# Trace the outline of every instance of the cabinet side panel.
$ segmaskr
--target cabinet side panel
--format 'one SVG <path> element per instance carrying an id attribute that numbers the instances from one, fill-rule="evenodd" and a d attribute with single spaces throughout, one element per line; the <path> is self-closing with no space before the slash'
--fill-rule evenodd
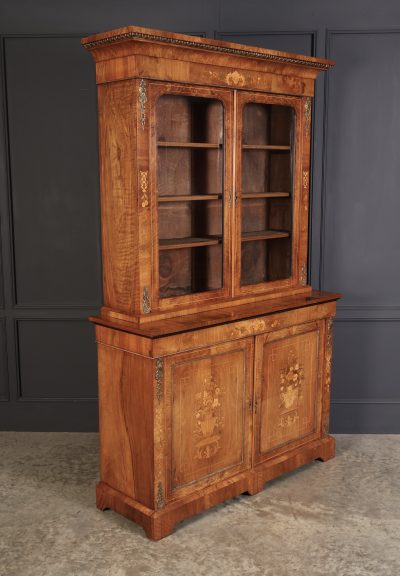
<path id="1" fill-rule="evenodd" d="M 153 498 L 153 411 L 152 360 L 100 344 L 98 348 L 99 366 L 99 414 L 100 436 L 100 473 L 102 481 L 121 492 L 148 506 L 152 506 Z"/>
<path id="2" fill-rule="evenodd" d="M 135 249 L 137 243 L 135 219 L 136 215 L 136 168 L 135 97 L 135 81 L 126 81 L 112 84 L 100 85 L 98 89 L 100 168 L 103 268 L 103 291 L 104 305 L 119 311 L 129 313 L 134 310 L 134 299 L 137 255 Z"/>

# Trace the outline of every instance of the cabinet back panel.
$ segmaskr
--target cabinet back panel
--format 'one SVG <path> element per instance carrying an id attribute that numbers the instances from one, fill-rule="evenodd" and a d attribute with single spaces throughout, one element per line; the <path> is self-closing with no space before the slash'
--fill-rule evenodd
<path id="1" fill-rule="evenodd" d="M 222 244 L 216 244 L 216 245 L 192 248 L 187 248 L 161 251 L 159 257 L 160 294 L 161 298 L 165 298 L 218 289 L 222 287 Z"/>
<path id="2" fill-rule="evenodd" d="M 290 278 L 292 274 L 292 223 L 293 183 L 292 166 L 294 157 L 295 125 L 295 111 L 291 106 L 265 103 L 265 94 L 262 102 L 243 102 L 246 96 L 241 97 L 243 103 L 239 108 L 239 123 L 242 127 L 241 144 L 241 233 L 242 237 L 241 254 L 241 286 L 246 286 Z M 287 238 L 252 241 L 246 240 L 246 234 L 269 232 L 287 232 Z M 257 99 L 257 95 L 250 98 Z M 251 199 L 245 195 L 252 195 Z"/>

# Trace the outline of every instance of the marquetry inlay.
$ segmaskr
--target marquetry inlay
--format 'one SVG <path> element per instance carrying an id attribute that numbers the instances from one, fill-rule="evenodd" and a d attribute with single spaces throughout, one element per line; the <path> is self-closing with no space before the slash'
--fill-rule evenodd
<path id="1" fill-rule="evenodd" d="M 140 187 L 141 197 L 141 204 L 142 208 L 145 208 L 149 206 L 148 189 L 148 171 L 141 171 L 140 169 L 139 174 Z"/>
<path id="2" fill-rule="evenodd" d="M 242 325 L 236 326 L 231 330 L 230 335 L 232 337 L 243 337 L 255 334 L 271 329 L 279 327 L 280 321 L 276 318 L 272 320 L 270 319 L 255 319 Z"/>
<path id="3" fill-rule="evenodd" d="M 195 425 L 194 434 L 195 438 L 196 458 L 201 460 L 208 459 L 216 454 L 221 448 L 220 442 L 221 436 L 224 426 L 224 421 L 222 401 L 224 394 L 224 388 L 223 384 L 216 383 L 213 377 L 205 377 L 203 390 L 195 395 L 195 411 L 194 415 Z"/>
<path id="4" fill-rule="evenodd" d="M 293 425 L 299 418 L 299 404 L 301 404 L 303 398 L 304 370 L 297 357 L 294 350 L 290 349 L 288 356 L 288 364 L 280 370 L 280 403 L 279 407 L 281 412 L 280 414 L 279 427 L 286 428 Z"/>
<path id="5" fill-rule="evenodd" d="M 231 72 L 226 75 L 225 79 L 228 85 L 239 86 L 239 87 L 244 85 L 245 83 L 245 79 L 243 75 L 241 74 L 236 70 L 233 72 Z"/>

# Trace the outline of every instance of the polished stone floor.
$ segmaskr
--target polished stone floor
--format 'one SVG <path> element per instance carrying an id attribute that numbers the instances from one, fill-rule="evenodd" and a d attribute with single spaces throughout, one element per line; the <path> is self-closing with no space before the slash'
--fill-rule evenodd
<path id="1" fill-rule="evenodd" d="M 111 511 L 101 512 L 95 508 L 94 486 L 97 476 L 97 435 L 62 433 L 0 433 L 0 576 L 7 576 L 218 576 L 400 576 L 400 436 L 338 436 L 337 458 L 326 463 L 316 462 L 269 484 L 256 496 L 241 496 L 180 524 L 173 535 L 159 542 L 148 541 L 141 528 Z"/>

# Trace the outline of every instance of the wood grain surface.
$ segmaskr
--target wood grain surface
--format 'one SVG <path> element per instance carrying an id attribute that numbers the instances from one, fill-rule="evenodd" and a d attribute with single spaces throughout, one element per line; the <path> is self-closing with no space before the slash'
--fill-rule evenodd
<path id="1" fill-rule="evenodd" d="M 312 98 L 316 75 L 333 64 L 328 61 L 135 27 L 128 27 L 82 40 L 95 57 L 98 88 L 102 218 L 104 304 L 100 316 L 94 318 L 99 361 L 100 481 L 97 487 L 97 507 L 110 508 L 140 524 L 154 541 L 170 534 L 179 521 L 244 492 L 256 494 L 267 481 L 315 459 L 326 460 L 334 456 L 335 444 L 329 433 L 330 380 L 332 357 L 332 324 L 339 295 L 312 291 L 307 282 L 308 221 Z"/>

